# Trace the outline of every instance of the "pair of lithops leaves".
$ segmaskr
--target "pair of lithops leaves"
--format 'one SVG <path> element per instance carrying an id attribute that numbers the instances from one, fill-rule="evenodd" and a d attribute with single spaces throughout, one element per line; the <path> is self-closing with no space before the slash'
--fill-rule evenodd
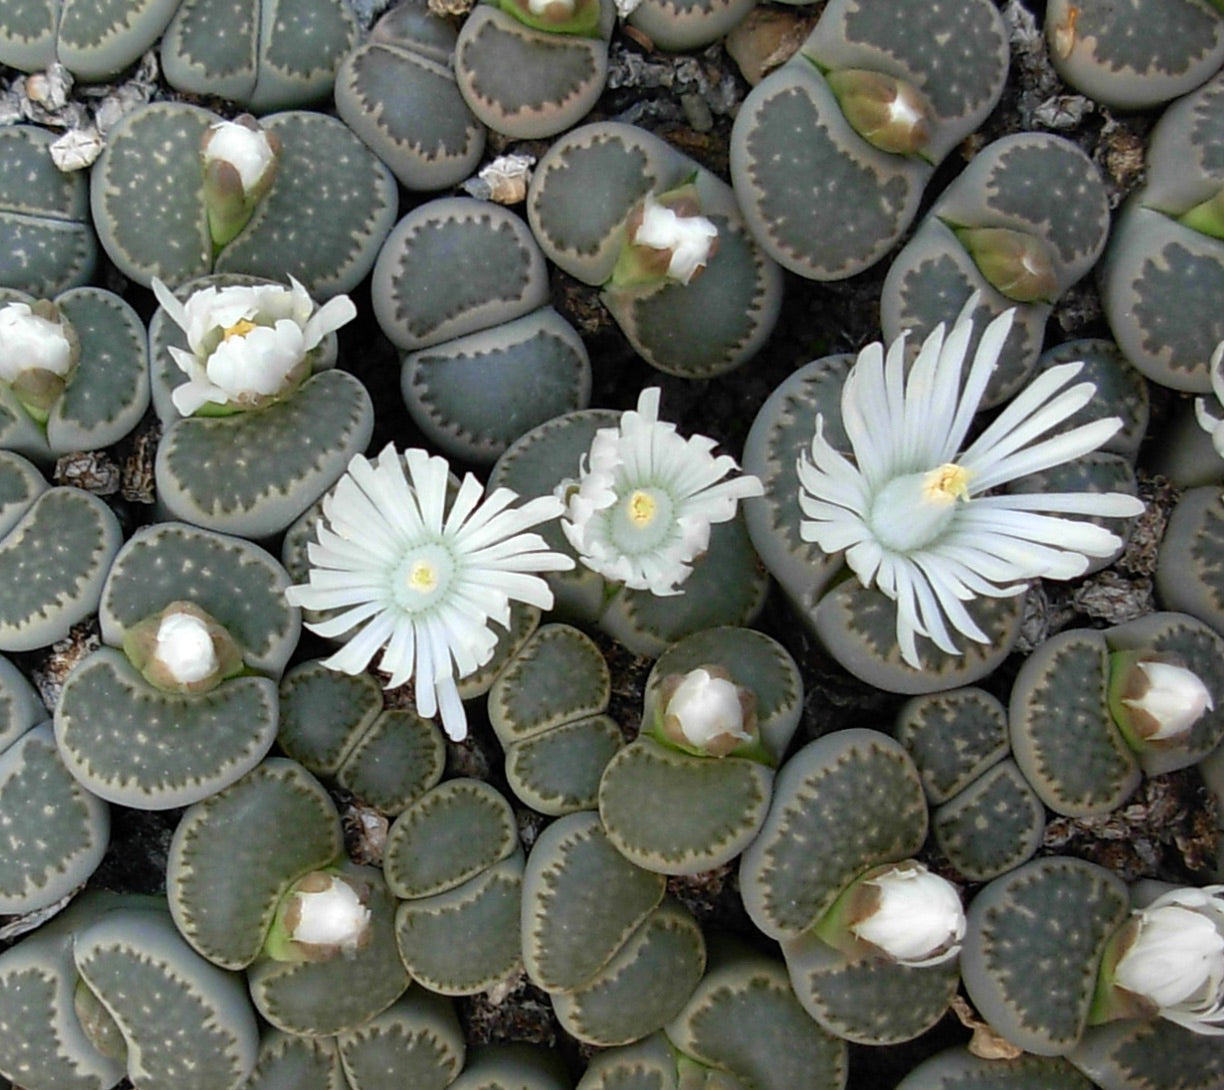
<path id="1" fill-rule="evenodd" d="M 500 206 L 467 198 L 443 198 L 420 205 L 395 226 L 378 255 L 371 286 L 375 317 L 383 331 L 402 354 L 401 389 L 410 414 L 429 440 L 450 456 L 469 462 L 490 463 L 525 432 L 555 417 L 587 407 L 591 383 L 590 363 L 580 335 L 549 303 L 550 291 L 545 258 L 522 219 Z"/>
<path id="2" fill-rule="evenodd" d="M 161 69 L 170 85 L 184 93 L 221 95 L 253 109 L 268 110 L 308 104 L 328 95 L 338 61 L 357 36 L 357 22 L 347 6 L 334 0 L 309 0 L 292 6 L 279 0 L 260 0 L 234 12 L 197 0 L 137 0 L 118 9 L 81 0 L 44 0 L 24 5 L 8 1 L 0 5 L 0 61 L 27 72 L 41 71 L 57 61 L 84 82 L 102 82 L 120 74 L 160 40 Z"/>
<path id="3" fill-rule="evenodd" d="M 917 6 L 898 0 L 863 5 L 847 0 L 833 0 L 795 56 L 753 89 L 736 118 L 730 146 L 732 181 L 751 232 L 773 259 L 800 275 L 815 280 L 839 280 L 865 270 L 891 250 L 910 224 L 936 166 L 986 119 L 1001 95 L 1008 68 L 1008 35 L 998 9 L 986 0 Z"/>

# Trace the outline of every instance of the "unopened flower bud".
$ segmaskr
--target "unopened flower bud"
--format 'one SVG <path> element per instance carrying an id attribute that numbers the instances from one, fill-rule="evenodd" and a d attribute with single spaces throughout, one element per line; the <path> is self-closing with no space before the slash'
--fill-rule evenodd
<path id="1" fill-rule="evenodd" d="M 586 37 L 599 37 L 601 6 L 598 0 L 495 0 L 501 9 L 525 25 L 545 32 Z"/>
<path id="2" fill-rule="evenodd" d="M 148 682 L 163 691 L 179 693 L 205 693 L 243 670 L 244 664 L 240 649 L 224 627 L 203 609 L 189 601 L 172 602 L 161 611 L 133 625 L 124 635 L 124 650 L 131 662 Z"/>
<path id="3" fill-rule="evenodd" d="M 626 242 L 612 275 L 610 287 L 622 290 L 653 286 L 668 278 L 686 285 L 707 265 L 717 251 L 718 228 L 712 221 L 701 214 L 695 186 L 689 184 L 657 198 L 649 194 L 626 222 Z"/>
<path id="4" fill-rule="evenodd" d="M 163 617 L 157 629 L 155 654 L 176 681 L 185 685 L 201 681 L 217 670 L 218 660 L 207 624 L 198 617 L 185 613 L 173 613 Z"/>
<path id="5" fill-rule="evenodd" d="M 857 133 L 878 149 L 893 154 L 920 154 L 927 145 L 931 134 L 931 108 L 926 96 L 906 80 L 863 69 L 844 69 L 826 74 L 826 80 L 837 99 L 848 122 Z"/>
<path id="6" fill-rule="evenodd" d="M 325 961 L 340 955 L 352 955 L 368 943 L 372 935 L 372 914 L 368 905 L 371 889 L 364 884 L 330 871 L 314 871 L 298 880 L 282 900 L 266 949 L 269 956 L 281 961 Z"/>
<path id="7" fill-rule="evenodd" d="M 244 114 L 232 122 L 224 121 L 212 125 L 203 136 L 202 153 L 205 178 L 205 200 L 214 247 L 220 248 L 233 239 L 248 222 L 257 204 L 271 187 L 279 160 L 280 144 L 275 134 L 265 131 L 252 116 Z"/>
<path id="8" fill-rule="evenodd" d="M 1092 1021 L 1101 1022 L 1117 1017 L 1162 1017 L 1199 1034 L 1224 1035 L 1224 885 L 1176 889 L 1157 898 L 1146 908 L 1136 912 L 1112 939 L 1104 957 Z"/>
<path id="9" fill-rule="evenodd" d="M 1111 663 L 1110 707 L 1116 723 L 1129 744 L 1138 749 L 1156 743 L 1176 742 L 1184 738 L 1198 720 L 1215 706 L 1210 691 L 1199 676 L 1178 662 L 1165 660 L 1155 655 L 1124 652 L 1114 655 Z"/>
<path id="10" fill-rule="evenodd" d="M 79 344 L 71 326 L 63 320 L 52 303 L 40 300 L 32 305 L 14 301 L 0 307 L 0 381 L 7 385 L 30 414 L 41 423 L 45 423 L 52 407 L 62 392 L 79 356 Z"/>
<path id="11" fill-rule="evenodd" d="M 725 671 L 715 665 L 697 668 L 683 675 L 673 675 L 665 680 L 660 694 L 661 732 L 668 741 L 688 751 L 715 757 L 724 756 L 742 745 L 755 740 L 755 695 L 736 685 Z"/>
<path id="12" fill-rule="evenodd" d="M 854 882 L 820 923 L 817 931 L 826 942 L 851 956 L 882 956 L 905 966 L 922 967 L 939 964 L 958 955 L 967 925 L 957 888 L 916 861 L 910 860 L 874 869 Z"/>
<path id="13" fill-rule="evenodd" d="M 1025 303 L 1051 300 L 1057 295 L 1058 287 L 1053 258 L 1049 247 L 1039 238 L 1026 232 L 1006 228 L 985 227 L 956 229 L 957 236 L 989 283 L 1003 295 L 1017 302 Z"/>
<path id="14" fill-rule="evenodd" d="M 1224 187 L 1220 187 L 1215 194 L 1178 217 L 1178 221 L 1183 225 L 1210 237 L 1224 240 Z"/>

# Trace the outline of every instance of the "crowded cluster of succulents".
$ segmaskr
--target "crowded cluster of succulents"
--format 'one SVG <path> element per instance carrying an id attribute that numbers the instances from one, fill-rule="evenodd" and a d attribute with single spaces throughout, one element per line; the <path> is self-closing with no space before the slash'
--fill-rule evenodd
<path id="1" fill-rule="evenodd" d="M 0 0 L 0 438 L 0 1088 L 179 1090 L 1219 1090 L 1224 1063 L 1224 426 L 1224 18 L 1217 0 L 1048 0 L 1044 38 L 1022 0 L 828 0 L 811 13 L 734 0 L 258 0 Z"/>

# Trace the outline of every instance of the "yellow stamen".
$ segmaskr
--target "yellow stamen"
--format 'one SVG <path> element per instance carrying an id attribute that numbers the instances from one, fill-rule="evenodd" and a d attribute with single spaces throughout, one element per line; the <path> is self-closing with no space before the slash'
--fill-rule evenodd
<path id="1" fill-rule="evenodd" d="M 965 469 L 952 463 L 947 463 L 927 473 L 922 481 L 922 495 L 928 502 L 946 505 L 957 500 L 969 500 L 968 484 L 969 474 Z"/>
<path id="2" fill-rule="evenodd" d="M 408 574 L 407 581 L 410 588 L 419 593 L 431 593 L 438 585 L 438 574 L 435 567 L 423 559 L 418 559 L 413 564 Z"/>
<path id="3" fill-rule="evenodd" d="M 246 319 L 240 319 L 239 321 L 230 326 L 223 329 L 223 340 L 227 341 L 234 337 L 243 337 L 253 330 L 257 328 L 256 323 Z"/>
<path id="4" fill-rule="evenodd" d="M 636 526 L 640 528 L 648 525 L 654 519 L 657 509 L 657 504 L 654 498 L 648 493 L 642 490 L 635 490 L 630 496 L 627 503 L 629 520 Z"/>

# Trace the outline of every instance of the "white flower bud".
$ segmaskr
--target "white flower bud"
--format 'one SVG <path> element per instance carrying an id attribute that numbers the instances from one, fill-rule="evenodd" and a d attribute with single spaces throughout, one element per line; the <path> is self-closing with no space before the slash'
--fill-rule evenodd
<path id="1" fill-rule="evenodd" d="M 285 918 L 288 939 L 297 945 L 329 952 L 354 952 L 368 940 L 371 923 L 371 912 L 354 886 L 337 875 L 317 872 L 304 877 L 290 896 L 290 906 Z"/>
<path id="2" fill-rule="evenodd" d="M 27 371 L 42 370 L 63 378 L 72 367 L 72 346 L 61 322 L 50 320 L 35 314 L 27 303 L 11 302 L 0 308 L 0 381 L 12 385 Z"/>
<path id="3" fill-rule="evenodd" d="M 665 708 L 665 718 L 674 721 L 674 727 L 688 744 L 701 750 L 752 740 L 752 735 L 745 730 L 744 711 L 737 686 L 728 679 L 711 675 L 707 669 L 698 667 L 684 676 Z"/>
<path id="4" fill-rule="evenodd" d="M 269 140 L 267 133 L 257 126 L 252 127 L 236 122 L 222 121 L 212 125 L 204 143 L 204 160 L 206 165 L 213 162 L 228 162 L 236 171 L 240 179 L 244 193 L 251 194 L 259 187 L 268 171 L 274 167 L 276 160 L 276 152 Z"/>
<path id="5" fill-rule="evenodd" d="M 1183 666 L 1162 662 L 1140 660 L 1135 667 L 1143 673 L 1147 686 L 1137 697 L 1123 698 L 1121 702 L 1134 712 L 1140 713 L 1140 727 L 1146 741 L 1167 740 L 1184 735 L 1207 710 L 1213 710 L 1214 705 L 1210 692 L 1199 676 Z"/>
<path id="6" fill-rule="evenodd" d="M 216 672 L 219 664 L 211 633 L 207 624 L 198 617 L 185 613 L 170 613 L 163 617 L 157 629 L 154 654 L 174 680 L 183 685 L 189 685 L 203 680 Z"/>
<path id="7" fill-rule="evenodd" d="M 684 284 L 688 284 L 697 271 L 708 263 L 718 231 L 714 223 L 703 216 L 680 216 L 672 209 L 656 202 L 651 196 L 647 196 L 644 206 L 642 220 L 632 239 L 635 244 L 662 251 L 671 250 L 671 256 L 666 275 Z"/>
<path id="8" fill-rule="evenodd" d="M 1132 917 L 1133 937 L 1113 970 L 1113 983 L 1152 1007 L 1156 1014 L 1198 1033 L 1224 1034 L 1224 886 L 1211 886 L 1201 890 L 1192 888 L 1172 890 Z"/>
<path id="9" fill-rule="evenodd" d="M 921 864 L 910 860 L 865 881 L 862 885 L 875 889 L 877 902 L 874 909 L 850 927 L 851 932 L 903 964 L 918 967 L 937 964 L 958 955 L 965 930 L 965 916 L 956 887 Z"/>

